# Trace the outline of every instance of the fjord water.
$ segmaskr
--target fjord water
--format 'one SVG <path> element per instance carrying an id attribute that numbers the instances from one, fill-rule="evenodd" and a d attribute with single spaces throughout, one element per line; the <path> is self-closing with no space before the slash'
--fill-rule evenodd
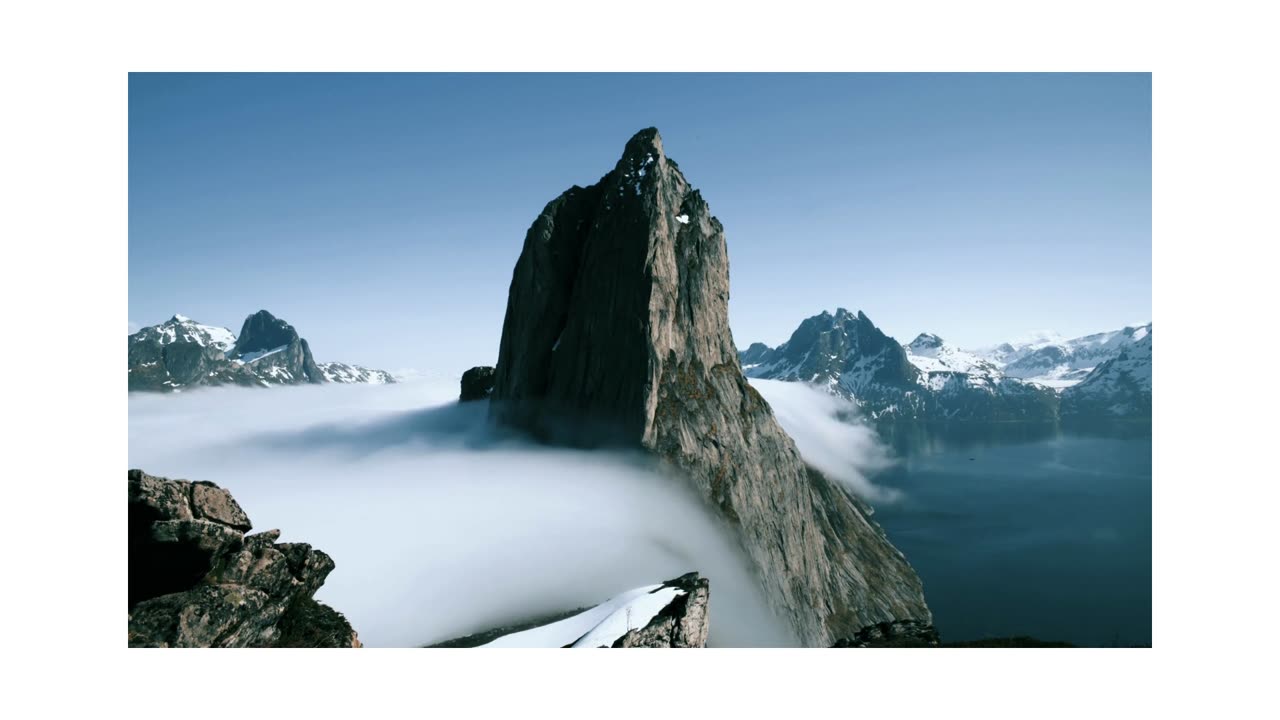
<path id="1" fill-rule="evenodd" d="M 1149 425 L 1067 428 L 1012 425 L 969 426 L 940 429 L 915 426 L 881 429 L 882 437 L 892 446 L 901 461 L 873 476 L 878 485 L 901 492 L 895 501 L 877 504 L 875 517 L 920 574 L 935 621 L 944 642 L 1018 636 L 1090 646 L 1146 646 L 1151 644 L 1151 445 Z"/>

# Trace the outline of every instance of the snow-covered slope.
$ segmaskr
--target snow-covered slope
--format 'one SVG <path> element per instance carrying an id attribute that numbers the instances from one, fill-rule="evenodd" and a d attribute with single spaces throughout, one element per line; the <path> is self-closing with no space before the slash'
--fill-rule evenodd
<path id="1" fill-rule="evenodd" d="M 386 384 L 395 382 L 393 375 L 387 371 L 370 369 L 360 366 L 336 362 L 318 363 L 327 382 L 348 383 Z"/>
<path id="2" fill-rule="evenodd" d="M 1082 382 L 1063 391 L 1061 411 L 1064 417 L 1121 417 L 1150 416 L 1152 403 L 1152 337 L 1148 326 L 1137 340 L 1127 345 L 1114 357 L 1097 366 Z"/>
<path id="3" fill-rule="evenodd" d="M 631 630 L 642 628 L 677 596 L 683 595 L 684 591 L 658 584 L 629 590 L 595 607 L 561 621 L 500 637 L 480 647 L 532 647 L 555 648 L 570 646 L 577 648 L 611 647 L 614 642 Z"/>
<path id="4" fill-rule="evenodd" d="M 474 644 L 475 640 L 490 637 L 501 629 L 444 643 L 444 647 L 537 648 L 688 647 L 705 647 L 708 634 L 708 615 L 709 583 L 695 571 L 662 583 L 629 590 L 594 607 L 553 622 L 503 634 L 483 644 Z"/>
<path id="5" fill-rule="evenodd" d="M 908 360 L 928 378 L 933 374 L 963 373 L 972 385 L 983 385 L 1001 378 L 1002 374 L 997 364 L 976 354 L 950 345 L 934 334 L 922 333 L 904 347 Z"/>
<path id="6" fill-rule="evenodd" d="M 1069 339 L 1056 336 L 1044 336 L 1025 343 L 1008 343 L 979 352 L 988 359 L 1000 365 L 1006 376 L 1024 379 L 1060 389 L 1080 383 L 1096 367 L 1107 360 L 1117 357 L 1122 351 L 1151 334 L 1151 323 Z"/>
<path id="7" fill-rule="evenodd" d="M 129 336 L 132 343 L 135 338 L 140 342 L 152 342 L 163 347 L 175 343 L 188 343 L 203 347 L 213 348 L 225 352 L 230 351 L 235 343 L 235 335 L 227 328 L 201 324 L 181 314 L 177 314 L 170 319 L 158 325 L 141 328 L 138 332 Z"/>

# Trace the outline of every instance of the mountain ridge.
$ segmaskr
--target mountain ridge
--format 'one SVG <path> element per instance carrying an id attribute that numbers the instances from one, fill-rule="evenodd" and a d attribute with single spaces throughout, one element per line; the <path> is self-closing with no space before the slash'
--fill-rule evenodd
<path id="1" fill-rule="evenodd" d="M 316 363 L 306 340 L 288 323 L 265 310 L 260 310 L 247 317 L 238 336 L 225 327 L 206 325 L 178 313 L 161 324 L 144 327 L 129 335 L 129 392 L 179 392 L 190 387 L 232 385 L 252 387 L 268 387 L 278 385 L 319 384 L 330 382 L 384 384 L 396 382 L 391 373 L 343 363 Z"/>
<path id="2" fill-rule="evenodd" d="M 802 321 L 790 338 L 776 348 L 757 342 L 738 354 L 747 377 L 810 383 L 854 401 L 874 420 L 965 421 L 1052 421 L 1086 412 L 1094 416 L 1103 400 L 1096 396 L 1108 387 L 1127 394 L 1107 407 L 1118 408 L 1110 417 L 1149 416 L 1150 383 L 1092 383 L 1092 391 L 1072 393 L 1074 400 L 1064 406 L 1059 395 L 1088 378 L 1105 363 L 1151 335 L 1151 323 L 1066 340 L 1048 335 L 1020 345 L 1007 343 L 973 352 L 955 347 L 934 333 L 922 332 L 904 346 L 883 333 L 864 313 L 837 308 L 834 314 L 825 310 Z M 1125 367 L 1126 376 L 1141 376 L 1144 356 L 1149 377 L 1150 353 L 1133 356 Z M 860 338 L 874 338 L 872 343 L 852 341 Z M 901 368 L 904 359 L 911 370 Z"/>

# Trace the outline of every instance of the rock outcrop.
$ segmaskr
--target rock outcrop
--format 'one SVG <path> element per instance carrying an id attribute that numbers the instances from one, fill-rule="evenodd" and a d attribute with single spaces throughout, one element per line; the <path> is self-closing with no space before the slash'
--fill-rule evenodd
<path id="1" fill-rule="evenodd" d="M 495 369 L 490 366 L 476 366 L 463 373 L 460 383 L 460 402 L 466 402 L 485 399 L 489 397 L 493 390 Z"/>
<path id="2" fill-rule="evenodd" d="M 357 635 L 341 614 L 311 598 L 335 566 L 330 556 L 303 543 L 277 543 L 279 529 L 245 536 L 253 525 L 230 493 L 212 483 L 174 480 L 149 475 L 137 469 L 128 472 L 129 504 L 129 645 L 135 647 L 360 647 Z"/>
<path id="3" fill-rule="evenodd" d="M 709 629 L 708 615 L 709 593 L 709 581 L 694 572 L 664 583 L 663 587 L 674 587 L 682 590 L 683 594 L 678 595 L 642 628 L 629 631 L 613 644 L 614 648 L 642 647 L 649 648 L 701 648 L 706 646 Z"/>
<path id="4" fill-rule="evenodd" d="M 767 402 L 746 382 L 728 325 L 729 274 L 723 227 L 665 152 L 657 131 L 651 128 L 634 135 L 614 169 L 593 186 L 572 188 L 548 204 L 529 230 L 511 282 L 490 411 L 496 421 L 525 430 L 546 441 L 584 447 L 642 447 L 685 476 L 734 529 L 752 560 L 773 607 L 789 620 L 804 643 L 824 647 L 873 623 L 903 619 L 931 621 L 918 576 L 850 494 L 804 464 L 793 442 L 778 425 Z"/>
<path id="5" fill-rule="evenodd" d="M 940 641 L 938 633 L 932 625 L 914 621 L 897 621 L 874 624 L 859 631 L 852 637 L 839 639 L 833 646 L 837 648 L 930 647 L 940 647 Z"/>

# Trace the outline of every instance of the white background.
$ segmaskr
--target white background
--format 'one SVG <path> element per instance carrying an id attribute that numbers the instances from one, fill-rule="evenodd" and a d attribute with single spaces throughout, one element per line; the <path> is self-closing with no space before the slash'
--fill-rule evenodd
<path id="1" fill-rule="evenodd" d="M 1 289 L 6 322 L 0 365 L 5 380 L 4 587 L 6 708 L 15 717 L 72 713 L 248 717 L 569 715 L 574 716 L 875 716 L 1140 717 L 1173 714 L 1252 716 L 1275 704 L 1269 692 L 1275 582 L 1274 393 L 1267 359 L 1274 356 L 1277 131 L 1274 30 L 1260 3 L 992 2 L 783 3 L 604 2 L 398 4 L 369 2 L 9 3 L 0 19 L 4 103 L 0 111 Z M 122 356 L 127 294 L 127 72 L 161 70 L 691 70 L 1150 71 L 1154 73 L 1153 230 L 1155 320 L 1160 326 L 1154 449 L 1154 650 L 749 651 L 582 653 L 547 651 L 128 651 L 125 646 L 125 499 L 120 474 L 127 464 L 126 386 Z"/>

